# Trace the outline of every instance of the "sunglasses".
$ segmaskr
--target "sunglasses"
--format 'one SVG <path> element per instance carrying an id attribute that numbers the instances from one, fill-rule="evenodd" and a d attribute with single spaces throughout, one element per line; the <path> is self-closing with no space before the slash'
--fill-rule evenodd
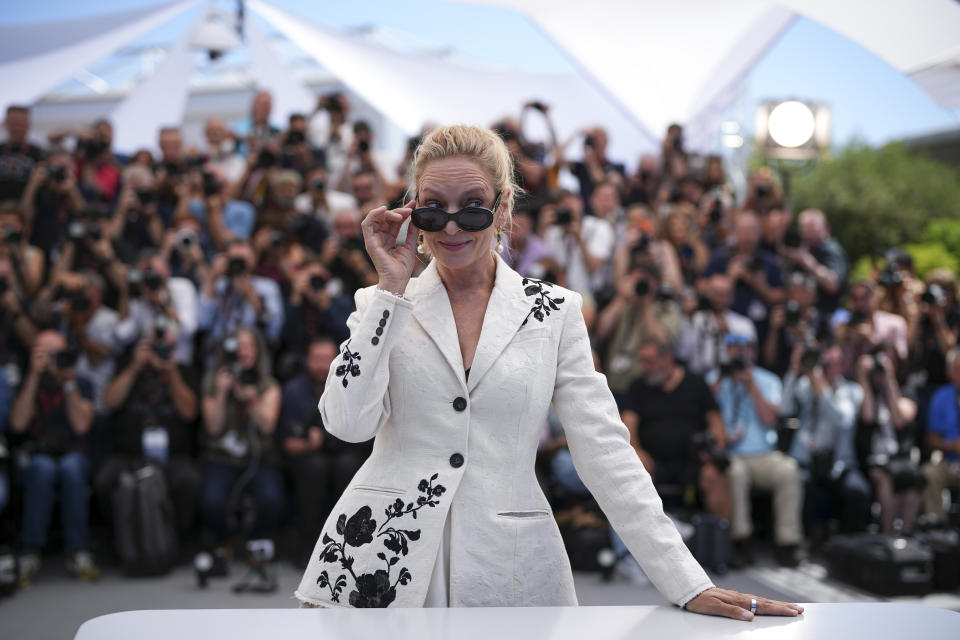
<path id="1" fill-rule="evenodd" d="M 501 198 L 502 192 L 498 192 L 495 200 L 492 209 L 476 206 L 465 207 L 454 213 L 449 213 L 437 207 L 419 207 L 413 210 L 411 217 L 412 224 L 423 231 L 434 232 L 443 230 L 449 221 L 453 220 L 462 230 L 470 232 L 480 231 L 487 228 L 492 224 Z"/>

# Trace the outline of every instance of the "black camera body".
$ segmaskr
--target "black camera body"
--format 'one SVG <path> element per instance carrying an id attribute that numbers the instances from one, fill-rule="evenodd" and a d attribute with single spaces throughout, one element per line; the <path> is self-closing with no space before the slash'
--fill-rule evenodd
<path id="1" fill-rule="evenodd" d="M 726 471 L 730 464 L 730 459 L 726 452 L 721 450 L 717 446 L 716 441 L 712 434 L 705 432 L 695 433 L 692 439 L 693 450 L 695 454 L 705 453 L 708 460 L 722 472 Z"/>
<path id="2" fill-rule="evenodd" d="M 309 280 L 309 285 L 312 290 L 316 291 L 320 291 L 324 289 L 327 282 L 325 278 L 322 275 L 316 274 L 311 276 Z"/>
<path id="3" fill-rule="evenodd" d="M 784 234 L 783 241 L 784 246 L 794 249 L 800 248 L 803 243 L 802 237 L 799 231 L 794 227 L 789 227 Z"/>
<path id="4" fill-rule="evenodd" d="M 818 365 L 821 359 L 821 351 L 819 347 L 814 345 L 810 345 L 806 347 L 801 355 L 800 362 L 801 371 L 810 371 Z"/>
<path id="5" fill-rule="evenodd" d="M 151 343 L 151 347 L 155 355 L 160 359 L 165 361 L 171 358 L 174 348 L 174 346 L 161 339 L 156 339 Z"/>
<path id="6" fill-rule="evenodd" d="M 67 167 L 60 165 L 52 166 L 49 171 L 50 180 L 56 183 L 62 183 L 66 181 L 67 175 Z"/>
<path id="7" fill-rule="evenodd" d="M 799 323 L 803 316 L 803 308 L 795 301 L 791 300 L 786 303 L 785 308 L 785 321 L 788 326 L 794 326 Z"/>
<path id="8" fill-rule="evenodd" d="M 766 269 L 766 263 L 764 259 L 759 255 L 754 255 L 749 262 L 747 266 L 749 271 L 755 273 L 764 272 Z"/>
<path id="9" fill-rule="evenodd" d="M 229 278 L 231 278 L 245 274 L 247 271 L 247 263 L 243 258 L 237 257 L 232 257 L 228 260 L 226 273 Z"/>
<path id="10" fill-rule="evenodd" d="M 635 292 L 637 296 L 642 298 L 648 296 L 651 292 L 651 286 L 649 280 L 646 278 L 640 278 L 637 282 L 635 286 Z"/>
<path id="11" fill-rule="evenodd" d="M 725 362 L 721 362 L 719 366 L 721 376 L 726 377 L 746 370 L 747 366 L 747 360 L 742 356 L 738 356 L 732 358 Z"/>
<path id="12" fill-rule="evenodd" d="M 362 153 L 366 153 L 370 151 L 370 145 L 369 141 L 365 140 L 358 140 L 358 150 Z"/>
<path id="13" fill-rule="evenodd" d="M 71 369 L 76 365 L 80 354 L 75 350 L 68 347 L 57 352 L 54 357 L 55 366 L 60 370 Z"/>
<path id="14" fill-rule="evenodd" d="M 555 216 L 555 223 L 559 226 L 565 226 L 569 225 L 572 221 L 572 213 L 570 209 L 566 208 L 557 208 Z"/>
<path id="15" fill-rule="evenodd" d="M 921 300 L 922 302 L 932 306 L 946 306 L 947 301 L 945 292 L 941 286 L 937 284 L 930 284 L 921 295 Z"/>

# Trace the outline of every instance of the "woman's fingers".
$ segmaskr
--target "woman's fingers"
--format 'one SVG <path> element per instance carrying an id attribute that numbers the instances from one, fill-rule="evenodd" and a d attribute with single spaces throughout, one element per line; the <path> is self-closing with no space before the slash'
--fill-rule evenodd
<path id="1" fill-rule="evenodd" d="M 724 591 L 719 589 L 713 589 L 703 594 L 692 602 L 688 603 L 686 608 L 696 613 L 725 617 L 738 620 L 751 620 L 754 616 L 750 611 L 745 609 L 730 601 L 732 599 L 727 594 L 717 593 Z"/>

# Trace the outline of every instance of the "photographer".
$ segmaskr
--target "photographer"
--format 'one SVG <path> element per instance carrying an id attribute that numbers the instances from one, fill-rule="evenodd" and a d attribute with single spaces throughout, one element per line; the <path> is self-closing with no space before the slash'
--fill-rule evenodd
<path id="1" fill-rule="evenodd" d="M 784 199 L 782 185 L 770 167 L 760 167 L 750 175 L 747 192 L 747 198 L 743 206 L 745 210 L 755 211 L 757 215 L 764 215 L 771 211 L 784 208 Z"/>
<path id="2" fill-rule="evenodd" d="M 248 156 L 268 140 L 275 140 L 281 132 L 278 128 L 270 124 L 270 115 L 272 108 L 272 96 L 269 91 L 257 91 L 251 103 L 250 117 L 239 123 L 235 130 L 235 135 L 238 140 L 238 152 Z"/>
<path id="3" fill-rule="evenodd" d="M 305 116 L 299 113 L 291 113 L 288 118 L 288 130 L 280 137 L 281 151 L 280 164 L 285 169 L 295 170 L 300 176 L 304 176 L 313 166 L 324 163 L 325 159 L 323 150 L 315 148 L 310 144 L 307 138 L 307 124 Z"/>
<path id="4" fill-rule="evenodd" d="M 176 325 L 175 335 L 177 339 L 173 357 L 177 365 L 190 366 L 193 360 L 194 336 L 197 329 L 197 292 L 193 284 L 184 278 L 172 277 L 169 264 L 158 252 L 148 251 L 141 254 L 135 268 L 130 271 L 129 301 L 127 315 L 115 326 L 115 335 L 118 342 L 124 348 L 149 337 L 161 337 L 156 334 L 161 319 L 167 324 Z"/>
<path id="5" fill-rule="evenodd" d="M 778 375 L 784 375 L 789 367 L 795 346 L 829 338 L 827 323 L 814 305 L 816 293 L 816 285 L 814 280 L 802 272 L 795 271 L 788 277 L 785 304 L 774 306 L 771 311 L 769 328 L 763 346 L 763 354 L 762 361 L 765 367 Z"/>
<path id="6" fill-rule="evenodd" d="M 866 451 L 865 460 L 874 490 L 876 501 L 880 503 L 881 532 L 888 533 L 894 532 L 894 519 L 899 517 L 902 521 L 901 532 L 910 534 L 922 506 L 924 480 L 919 468 L 909 457 L 913 425 L 916 414 L 916 403 L 901 394 L 892 360 L 892 348 L 877 349 L 872 355 L 862 355 L 857 362 L 857 380 L 865 393 L 857 428 L 861 451 Z"/>
<path id="7" fill-rule="evenodd" d="M 330 232 L 323 221 L 309 214 L 301 212 L 296 206 L 296 197 L 301 192 L 302 179 L 296 171 L 284 170 L 277 173 L 271 182 L 273 198 L 271 207 L 264 209 L 258 218 L 258 224 L 272 227 L 283 235 L 288 243 L 315 252 L 320 252 Z"/>
<path id="8" fill-rule="evenodd" d="M 351 295 L 358 289 L 378 282 L 377 275 L 364 244 L 361 228 L 362 215 L 356 210 L 345 210 L 334 215 L 332 234 L 325 244 L 321 256 L 321 261 L 333 278 L 337 278 L 342 282 L 344 294 Z"/>
<path id="9" fill-rule="evenodd" d="M 926 480 L 925 501 L 925 513 L 931 513 L 943 519 L 945 515 L 943 496 L 944 489 L 960 490 L 960 415 L 957 390 L 960 386 L 960 347 L 954 346 L 946 352 L 945 360 L 948 383 L 938 388 L 931 398 L 927 415 L 927 431 L 925 437 L 925 444 L 928 449 L 942 454 L 938 459 L 934 456 L 923 466 L 923 474 Z"/>
<path id="10" fill-rule="evenodd" d="M 830 236 L 830 230 L 823 211 L 809 209 L 802 212 L 799 217 L 799 233 L 787 232 L 784 242 L 779 248 L 780 254 L 794 265 L 814 278 L 816 282 L 816 305 L 822 317 L 827 318 L 838 308 L 849 270 L 849 266 L 846 254 L 837 241 Z"/>
<path id="11" fill-rule="evenodd" d="M 8 289 L 13 289 L 20 295 L 28 298 L 37 293 L 43 282 L 45 267 L 45 258 L 42 251 L 29 243 L 25 229 L 24 219 L 18 202 L 14 201 L 0 202 L 0 261 L 7 264 L 6 274 L 8 286 L 0 290 L 0 296 Z"/>
<path id="12" fill-rule="evenodd" d="M 694 232 L 696 225 L 697 210 L 690 205 L 683 205 L 675 208 L 662 219 L 660 237 L 673 248 L 678 259 L 683 285 L 693 285 L 705 268 L 709 259 L 709 253 L 705 245 Z"/>
<path id="13" fill-rule="evenodd" d="M 683 320 L 677 351 L 678 358 L 685 362 L 687 369 L 699 375 L 704 376 L 717 367 L 725 356 L 725 337 L 730 334 L 744 336 L 751 342 L 756 342 L 756 335 L 753 321 L 729 309 L 733 299 L 733 283 L 726 275 L 719 273 L 708 278 L 703 288 L 704 295 L 699 308 L 690 317 Z"/>
<path id="14" fill-rule="evenodd" d="M 356 209 L 356 202 L 350 194 L 328 188 L 326 168 L 322 165 L 316 165 L 308 172 L 306 180 L 306 190 L 295 198 L 295 206 L 301 213 L 310 215 L 328 225 L 332 225 L 333 215 L 344 209 Z"/>
<path id="15" fill-rule="evenodd" d="M 344 164 L 334 182 L 337 191 L 346 191 L 350 186 L 350 178 L 360 173 L 369 173 L 376 182 L 378 190 L 382 191 L 390 181 L 387 176 L 390 172 L 391 163 L 374 151 L 373 134 L 369 124 L 365 121 L 359 120 L 353 124 L 353 133 L 352 140 L 348 148 Z M 363 202 L 359 197 L 357 202 Z"/>
<path id="16" fill-rule="evenodd" d="M 132 262 L 135 256 L 145 249 L 159 247 L 163 240 L 165 226 L 158 213 L 157 196 L 155 179 L 151 170 L 142 166 L 135 165 L 124 169 L 124 181 L 109 230 L 108 235 L 117 243 L 117 253 L 126 262 Z"/>
<path id="17" fill-rule="evenodd" d="M 380 205 L 383 201 L 383 185 L 378 181 L 375 173 L 368 170 L 362 170 L 351 176 L 350 181 L 350 193 L 353 197 L 356 203 L 358 209 L 364 216 L 370 211 Z"/>
<path id="18" fill-rule="evenodd" d="M 659 338 L 645 338 L 638 348 L 637 359 L 643 372 L 631 385 L 625 399 L 622 418 L 631 435 L 631 442 L 653 479 L 655 486 L 678 485 L 685 490 L 691 486 L 698 488 L 699 503 L 709 514 L 729 519 L 731 515 L 730 487 L 725 474 L 729 461 L 725 452 L 725 434 L 723 420 L 712 392 L 702 378 L 687 371 L 675 362 L 668 344 Z"/>
<path id="19" fill-rule="evenodd" d="M 315 544 L 325 513 L 334 504 L 371 451 L 371 443 L 346 443 L 326 432 L 317 407 L 325 386 L 330 367 L 339 354 L 337 344 L 328 338 L 314 337 L 304 350 L 306 371 L 284 384 L 282 406 L 278 428 L 278 435 L 296 481 L 300 538 L 299 555 L 309 554 Z"/>
<path id="20" fill-rule="evenodd" d="M 716 396 L 726 428 L 726 444 L 732 460 L 728 471 L 732 500 L 731 535 L 733 542 L 730 566 L 750 564 L 753 559 L 750 540 L 753 530 L 750 493 L 753 486 L 773 491 L 773 505 L 775 556 L 779 564 L 790 567 L 798 565 L 797 548 L 802 540 L 801 515 L 803 500 L 803 487 L 797 462 L 776 449 L 778 412 L 782 399 L 782 384 L 777 375 L 754 365 L 756 344 L 748 337 L 728 334 L 726 356 L 719 371 L 713 371 L 706 377 Z"/>
<path id="21" fill-rule="evenodd" d="M 347 150 L 352 140 L 352 131 L 348 121 L 350 110 L 349 102 L 346 95 L 341 92 L 335 92 L 319 97 L 315 113 L 310 123 L 309 138 L 314 145 L 325 150 L 326 165 L 330 175 L 339 176 L 346 163 Z"/>
<path id="22" fill-rule="evenodd" d="M 344 290 L 342 282 L 330 274 L 317 259 L 311 258 L 302 264 L 293 275 L 291 292 L 286 302 L 280 362 L 295 362 L 299 366 L 310 343 L 321 336 L 328 336 L 338 344 L 347 338 L 346 320 L 353 309 L 353 296 Z M 278 367 L 287 372 L 289 367 Z"/>
<path id="23" fill-rule="evenodd" d="M 613 226 L 609 221 L 592 216 L 584 216 L 582 198 L 565 191 L 554 202 L 541 210 L 541 222 L 547 226 L 543 237 L 566 276 L 565 286 L 591 298 L 597 290 L 603 287 L 609 274 L 604 268 L 612 258 L 616 240 Z"/>
<path id="24" fill-rule="evenodd" d="M 75 140 L 75 170 L 80 179 L 80 187 L 88 201 L 105 203 L 113 203 L 117 195 L 120 183 L 121 164 L 112 152 L 113 128 L 109 122 L 101 119 L 97 121 L 88 129 L 54 131 L 47 138 L 52 145 L 59 145 L 66 136 L 73 136 Z"/>
<path id="25" fill-rule="evenodd" d="M 907 358 L 907 324 L 902 316 L 877 309 L 875 285 L 871 280 L 860 280 L 851 284 L 848 291 L 849 310 L 841 309 L 836 312 L 832 320 L 836 340 L 844 351 L 844 376 L 850 378 L 857 377 L 857 363 L 863 355 L 871 353 L 876 347 L 888 344 L 893 346 L 896 359 L 894 366 Z"/>
<path id="26" fill-rule="evenodd" d="M 655 156 L 646 154 L 641 157 L 635 174 L 631 176 L 626 186 L 626 193 L 624 200 L 625 205 L 640 204 L 650 207 L 656 206 L 660 180 L 660 170 L 659 159 Z"/>
<path id="27" fill-rule="evenodd" d="M 626 276 L 617 280 L 617 294 L 599 315 L 595 330 L 595 339 L 606 343 L 606 359 L 605 368 L 609 387 L 620 405 L 633 380 L 643 373 L 642 365 L 636 357 L 637 351 L 641 344 L 650 339 L 657 339 L 670 345 L 675 343 L 680 331 L 682 312 L 669 289 L 665 290 L 661 287 L 659 271 L 654 264 L 640 262 L 629 271 Z"/>
<path id="28" fill-rule="evenodd" d="M 535 232 L 535 214 L 530 211 L 515 211 L 509 230 L 509 252 L 504 252 L 503 259 L 522 276 L 538 278 L 556 281 L 556 277 L 550 278 L 545 276 L 551 272 L 555 275 L 559 270 L 551 250 Z"/>
<path id="29" fill-rule="evenodd" d="M 913 324 L 908 336 L 910 360 L 910 369 L 918 378 L 917 382 L 921 389 L 920 404 L 924 406 L 933 390 L 947 383 L 945 355 L 957 342 L 960 335 L 960 306 L 958 302 L 956 277 L 950 270 L 941 268 L 932 270 L 926 278 L 926 288 L 919 299 L 919 321 Z"/>
<path id="30" fill-rule="evenodd" d="M 229 182 L 235 182 L 243 175 L 245 160 L 236 150 L 236 141 L 234 135 L 224 124 L 222 119 L 218 117 L 211 117 L 206 120 L 204 130 L 206 145 L 205 154 L 207 158 L 206 166 L 208 170 L 215 171 L 224 177 Z"/>
<path id="31" fill-rule="evenodd" d="M 265 334 L 272 341 L 279 339 L 283 324 L 283 305 L 280 290 L 275 281 L 252 274 L 255 264 L 254 254 L 250 245 L 242 240 L 233 240 L 228 245 L 225 252 L 214 259 L 204 283 L 198 303 L 198 329 L 206 331 L 209 339 L 217 343 L 226 335 L 240 326 L 262 326 Z"/>
<path id="32" fill-rule="evenodd" d="M 202 460 L 203 486 L 201 501 L 202 521 L 220 543 L 226 541 L 236 527 L 232 522 L 235 510 L 240 506 L 241 492 L 251 495 L 256 503 L 256 518 L 248 537 L 261 538 L 276 527 L 283 509 L 284 494 L 275 434 L 281 403 L 281 389 L 270 373 L 269 353 L 259 331 L 246 325 L 221 341 L 212 367 L 204 380 L 202 406 L 204 431 Z"/>
<path id="33" fill-rule="evenodd" d="M 575 161 L 566 163 L 570 171 L 578 180 L 580 187 L 580 195 L 584 214 L 588 216 L 593 214 L 591 199 L 595 186 L 610 180 L 615 174 L 617 178 L 614 184 L 620 184 L 625 177 L 625 166 L 621 163 L 615 163 L 606 157 L 608 138 L 606 130 L 600 126 L 585 129 L 581 132 L 583 136 L 583 152 L 582 161 Z"/>
<path id="34" fill-rule="evenodd" d="M 196 436 L 194 423 L 199 413 L 198 399 L 194 390 L 199 383 L 192 367 L 177 362 L 175 355 L 179 337 L 176 325 L 167 322 L 157 324 L 156 330 L 133 345 L 119 366 L 120 372 L 109 384 L 104 395 L 105 407 L 112 413 L 108 438 L 110 453 L 95 475 L 94 486 L 102 513 L 108 520 L 112 519 L 112 495 L 122 473 L 146 462 L 155 464 L 163 469 L 173 504 L 177 530 L 182 534 L 189 530 L 195 519 L 201 484 L 200 471 L 191 456 Z"/>
<path id="35" fill-rule="evenodd" d="M 0 146 L 0 201 L 20 199 L 37 165 L 43 160 L 44 154 L 42 149 L 29 142 L 30 112 L 27 106 L 11 105 L 6 108 L 4 124 L 8 136 Z"/>
<path id="36" fill-rule="evenodd" d="M 63 150 L 50 151 L 46 161 L 35 164 L 21 196 L 21 209 L 24 219 L 25 234 L 29 237 L 29 243 L 42 250 L 49 263 L 53 261 L 54 251 L 59 249 L 66 235 L 68 224 L 81 212 L 86 208 L 86 202 L 78 187 L 73 169 L 71 156 Z"/>
<path id="37" fill-rule="evenodd" d="M 792 437 L 789 454 L 800 466 L 805 485 L 804 525 L 815 540 L 822 541 L 827 535 L 826 521 L 833 514 L 838 514 L 841 532 L 858 532 L 866 530 L 870 515 L 871 491 L 867 481 L 859 470 L 854 443 L 854 432 L 864 393 L 860 386 L 841 377 L 842 353 L 838 346 L 829 346 L 822 350 L 813 342 L 794 346 L 789 366 L 783 381 L 783 399 L 780 406 L 780 416 L 797 418 L 797 427 Z"/>
<path id="38" fill-rule="evenodd" d="M 164 239 L 160 249 L 160 254 L 163 259 L 170 267 L 171 276 L 187 280 L 197 289 L 204 281 L 208 267 L 206 255 L 214 253 L 209 244 L 209 239 L 199 221 L 190 214 L 178 215 L 173 220 L 172 227 L 165 232 Z"/>
<path id="39" fill-rule="evenodd" d="M 22 586 L 29 584 L 39 569 L 41 552 L 46 543 L 50 519 L 58 489 L 65 548 L 68 554 L 67 569 L 79 579 L 94 580 L 99 577 L 99 571 L 88 548 L 88 491 L 90 468 L 86 439 L 94 420 L 93 387 L 86 379 L 74 375 L 77 354 L 58 332 L 46 330 L 38 334 L 31 354 L 30 367 L 10 412 L 10 428 L 14 434 L 21 434 L 22 442 L 18 448 L 28 454 L 19 472 L 24 493 L 21 536 L 20 581 Z"/>
<path id="40" fill-rule="evenodd" d="M 725 273 L 735 285 L 734 301 L 731 307 L 734 311 L 751 319 L 755 325 L 761 343 L 767 334 L 769 308 L 782 302 L 784 298 L 783 283 L 780 268 L 775 257 L 759 248 L 760 236 L 760 223 L 757 214 L 747 209 L 738 213 L 734 221 L 734 231 L 733 244 L 727 248 L 716 251 L 712 256 L 704 274 L 706 278 L 716 273 Z"/>

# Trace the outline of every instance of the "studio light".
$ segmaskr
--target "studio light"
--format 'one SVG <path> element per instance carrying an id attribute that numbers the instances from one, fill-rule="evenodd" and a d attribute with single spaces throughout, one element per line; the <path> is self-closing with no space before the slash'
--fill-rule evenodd
<path id="1" fill-rule="evenodd" d="M 222 13 L 215 8 L 211 8 L 202 21 L 198 23 L 191 33 L 190 44 L 192 49 L 207 51 L 210 60 L 215 60 L 228 51 L 240 46 L 240 41 L 228 15 Z"/>
<path id="2" fill-rule="evenodd" d="M 756 146 L 767 156 L 786 159 L 805 160 L 815 158 L 829 146 L 830 130 L 830 111 L 828 106 L 822 103 L 795 99 L 764 101 L 757 108 L 754 130 Z"/>

